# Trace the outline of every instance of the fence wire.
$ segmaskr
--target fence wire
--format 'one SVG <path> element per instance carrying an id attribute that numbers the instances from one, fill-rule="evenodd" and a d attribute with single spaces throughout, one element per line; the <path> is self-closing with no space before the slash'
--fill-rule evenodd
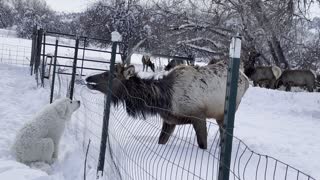
<path id="1" fill-rule="evenodd" d="M 10 64 L 22 66 L 29 66 L 30 62 L 31 51 L 31 47 L 27 46 L 19 45 L 14 45 L 3 43 L 0 42 L 0 63 L 6 64 Z"/>
<path id="2" fill-rule="evenodd" d="M 161 117 L 157 116 L 153 116 L 149 117 L 145 120 L 128 116 L 124 107 L 120 105 L 119 107 L 111 107 L 108 135 L 107 151 L 105 162 L 104 179 L 137 179 L 141 180 L 158 179 L 190 179 L 194 180 L 207 179 L 218 179 L 220 147 L 220 137 L 218 127 L 214 120 L 207 120 L 208 142 L 208 149 L 204 150 L 198 148 L 195 131 L 191 125 L 178 125 L 166 145 L 158 145 L 158 138 L 161 131 L 162 121 Z M 230 179 L 241 180 L 316 180 L 307 174 L 273 157 L 257 153 L 250 149 L 246 144 L 236 137 L 234 137 L 230 173 Z M 82 106 L 77 113 L 75 120 L 78 131 L 78 140 L 82 143 L 84 148 L 90 138 L 91 142 L 91 147 L 89 151 L 89 158 L 92 166 L 96 167 L 98 160 L 104 105 L 104 97 L 101 93 L 90 90 L 83 86 L 78 85 L 75 98 L 81 100 Z"/>

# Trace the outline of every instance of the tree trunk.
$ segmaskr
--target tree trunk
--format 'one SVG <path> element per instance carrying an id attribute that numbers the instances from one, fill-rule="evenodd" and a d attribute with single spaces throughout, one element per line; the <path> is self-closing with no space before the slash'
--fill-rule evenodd
<path id="1" fill-rule="evenodd" d="M 280 42 L 276 37 L 272 37 L 272 42 L 273 48 L 274 48 L 277 55 L 279 62 L 280 60 L 281 66 L 283 63 L 284 67 L 282 68 L 287 69 L 289 68 L 289 65 L 286 59 L 285 58 L 282 47 L 281 46 Z"/>
<path id="2" fill-rule="evenodd" d="M 251 2 L 251 9 L 254 15 L 262 29 L 271 37 L 269 40 L 269 45 L 271 53 L 276 63 L 278 62 L 280 66 L 281 63 L 285 65 L 284 66 L 283 68 L 288 68 L 288 63 L 284 55 L 283 50 L 280 43 L 279 39 L 277 37 L 274 29 L 262 8 L 263 4 L 264 3 L 260 0 L 256 0 Z"/>
<path id="3" fill-rule="evenodd" d="M 269 41 L 268 40 L 268 44 L 270 52 L 273 58 L 276 65 L 280 67 L 280 63 L 275 51 L 273 47 L 271 42 Z"/>
<path id="4" fill-rule="evenodd" d="M 3 28 L 6 28 L 6 25 L 3 19 L 2 20 L 2 15 L 0 15 L 0 21 L 2 25 Z"/>

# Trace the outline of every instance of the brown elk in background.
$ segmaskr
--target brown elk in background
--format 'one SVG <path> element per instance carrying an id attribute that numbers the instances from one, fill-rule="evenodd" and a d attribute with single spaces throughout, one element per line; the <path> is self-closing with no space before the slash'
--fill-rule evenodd
<path id="1" fill-rule="evenodd" d="M 146 70 L 146 72 L 148 71 L 148 67 L 150 67 L 153 72 L 155 72 L 155 67 L 154 63 L 151 62 L 150 56 L 146 55 L 143 55 L 142 57 L 143 71 Z"/>
<path id="2" fill-rule="evenodd" d="M 259 85 L 260 87 L 264 84 L 266 87 L 267 88 L 275 89 L 275 85 L 276 81 L 281 75 L 281 70 L 279 67 L 275 66 L 258 66 L 256 67 L 246 67 L 244 71 L 245 74 L 253 81 L 254 85 L 255 86 Z"/>
<path id="3" fill-rule="evenodd" d="M 309 92 L 313 92 L 313 91 L 316 87 L 315 88 L 316 77 L 315 73 L 314 73 L 310 70 L 285 70 L 277 81 L 276 84 L 276 88 L 278 88 L 282 85 L 286 87 L 286 91 L 290 91 L 292 86 L 304 87 L 308 87 L 307 88 Z"/>

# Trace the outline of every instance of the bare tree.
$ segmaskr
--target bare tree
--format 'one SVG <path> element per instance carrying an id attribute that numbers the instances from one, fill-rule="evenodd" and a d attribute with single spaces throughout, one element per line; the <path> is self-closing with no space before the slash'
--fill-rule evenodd
<path id="1" fill-rule="evenodd" d="M 139 0 L 114 0 L 110 1 L 105 0 L 101 0 L 88 9 L 84 16 L 85 16 L 86 20 L 82 21 L 84 24 L 85 31 L 96 36 L 100 36 L 110 38 L 110 33 L 113 31 L 118 31 L 122 36 L 122 43 L 120 44 L 120 48 L 122 52 L 122 61 L 125 63 L 130 63 L 130 57 L 137 45 L 141 45 L 149 35 L 148 23 L 149 21 L 148 11 L 140 4 Z"/>
<path id="2" fill-rule="evenodd" d="M 12 12 L 13 10 L 6 1 L 2 0 L 0 0 L 0 28 L 4 28 L 9 27 L 13 25 L 13 12 Z"/>

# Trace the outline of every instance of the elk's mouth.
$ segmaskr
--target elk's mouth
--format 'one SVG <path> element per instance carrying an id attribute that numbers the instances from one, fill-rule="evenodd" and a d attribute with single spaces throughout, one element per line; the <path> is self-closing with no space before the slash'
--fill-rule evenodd
<path id="1" fill-rule="evenodd" d="M 90 89 L 96 89 L 97 85 L 97 83 L 91 82 L 87 82 L 86 86 Z"/>

